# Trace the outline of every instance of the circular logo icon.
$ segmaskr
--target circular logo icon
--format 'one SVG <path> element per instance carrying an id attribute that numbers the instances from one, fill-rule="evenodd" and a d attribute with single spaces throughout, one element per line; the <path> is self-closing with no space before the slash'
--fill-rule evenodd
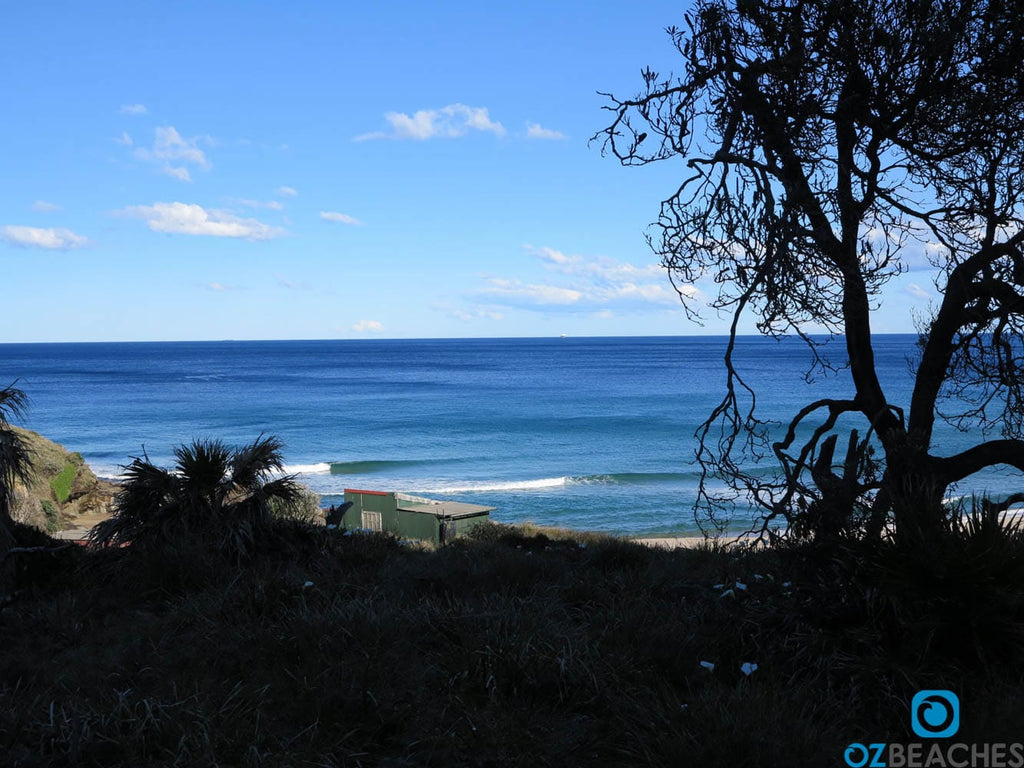
<path id="1" fill-rule="evenodd" d="M 923 690 L 914 695 L 911 704 L 911 723 L 913 732 L 918 736 L 924 738 L 949 738 L 957 733 L 960 723 L 960 703 L 956 694 L 947 690 Z"/>

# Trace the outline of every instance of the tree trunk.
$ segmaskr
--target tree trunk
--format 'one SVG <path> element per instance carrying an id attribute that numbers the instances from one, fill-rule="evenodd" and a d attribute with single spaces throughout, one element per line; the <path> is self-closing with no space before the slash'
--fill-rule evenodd
<path id="1" fill-rule="evenodd" d="M 896 538 L 908 541 L 932 541 L 945 531 L 947 514 L 943 501 L 949 483 L 946 477 L 938 471 L 932 459 L 923 450 L 906 446 L 901 450 L 887 451 L 887 466 L 883 482 L 883 492 L 892 512 Z"/>

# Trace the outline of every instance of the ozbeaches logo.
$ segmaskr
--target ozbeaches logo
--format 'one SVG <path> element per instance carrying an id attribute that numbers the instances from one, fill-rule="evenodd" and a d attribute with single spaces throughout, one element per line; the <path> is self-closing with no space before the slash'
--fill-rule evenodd
<path id="1" fill-rule="evenodd" d="M 921 690 L 911 700 L 911 728 L 916 737 L 935 741 L 906 743 L 851 743 L 844 752 L 845 765 L 855 768 L 1024 768 L 1024 743 L 969 743 L 951 741 L 960 728 L 960 702 L 956 694 L 947 690 Z"/>

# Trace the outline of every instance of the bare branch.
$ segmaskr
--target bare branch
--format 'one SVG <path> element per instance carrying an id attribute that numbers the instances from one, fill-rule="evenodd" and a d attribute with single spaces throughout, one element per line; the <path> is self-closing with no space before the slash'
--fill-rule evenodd
<path id="1" fill-rule="evenodd" d="M 1010 466 L 1024 472 L 1024 440 L 1014 439 L 1000 439 L 983 442 L 953 456 L 935 459 L 936 464 L 950 484 L 957 482 L 988 467 L 1003 465 Z"/>

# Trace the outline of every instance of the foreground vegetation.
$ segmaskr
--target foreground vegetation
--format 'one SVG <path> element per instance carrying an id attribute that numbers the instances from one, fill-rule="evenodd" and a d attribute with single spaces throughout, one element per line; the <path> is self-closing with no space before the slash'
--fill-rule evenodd
<path id="1" fill-rule="evenodd" d="M 324 526 L 293 477 L 283 476 L 280 441 L 264 435 L 237 449 L 209 439 L 178 447 L 172 469 L 135 458 L 113 502 L 113 517 L 94 527 L 89 548 L 53 540 L 43 531 L 2 515 L 7 545 L 0 553 L 0 764 L 14 766 L 382 766 L 417 765 L 544 766 L 811 766 L 839 764 L 849 743 L 913 742 L 909 701 L 923 689 L 953 689 L 962 703 L 959 743 L 1016 742 L 1024 728 L 1024 531 L 999 520 L 997 506 L 979 502 L 963 524 L 955 514 L 926 548 L 908 540 L 809 532 L 802 544 L 782 543 L 768 549 L 654 549 L 610 537 L 490 524 L 438 551 L 383 534 L 354 534 Z M 38 456 L 10 429 L 1 501 L 8 505 Z"/>
<path id="2" fill-rule="evenodd" d="M 6 765 L 524 765 L 838 765 L 849 742 L 912 741 L 908 702 L 920 688 L 949 688 L 960 694 L 963 713 L 958 742 L 1015 741 L 1024 727 L 1024 543 L 1020 535 L 984 524 L 947 534 L 943 549 L 924 558 L 892 546 L 858 552 L 856 544 L 829 545 L 828 554 L 809 546 L 743 553 L 721 549 L 659 550 L 613 539 L 493 525 L 440 551 L 412 547 L 386 535 L 349 535 L 298 521 L 272 522 L 243 563 L 216 547 L 179 538 L 163 547 L 68 548 L 19 560 L 17 596 L 0 611 L 0 750 Z"/>

